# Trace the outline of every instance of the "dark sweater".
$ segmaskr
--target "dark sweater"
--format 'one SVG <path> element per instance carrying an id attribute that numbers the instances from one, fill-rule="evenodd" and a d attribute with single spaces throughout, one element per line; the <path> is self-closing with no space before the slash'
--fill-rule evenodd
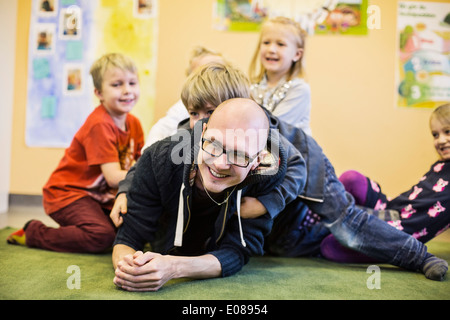
<path id="1" fill-rule="evenodd" d="M 182 254 L 183 248 L 174 247 L 174 241 L 180 196 L 181 185 L 184 184 L 183 196 L 184 216 L 184 234 L 189 233 L 191 215 L 197 214 L 192 211 L 193 188 L 189 180 L 191 171 L 195 166 L 193 162 L 199 151 L 199 133 L 194 129 L 190 139 L 186 139 L 186 132 L 180 132 L 176 135 L 157 142 L 148 148 L 136 164 L 134 177 L 128 192 L 128 212 L 124 217 L 124 223 L 119 229 L 115 244 L 124 244 L 136 250 L 142 250 L 146 243 L 150 243 L 152 251 L 164 254 Z M 206 242 L 203 254 L 210 253 L 218 259 L 222 267 L 222 276 L 229 276 L 239 271 L 248 261 L 251 255 L 263 255 L 264 237 L 271 231 L 272 218 L 270 213 L 255 219 L 242 219 L 242 227 L 246 245 L 242 245 L 240 236 L 236 196 L 237 190 L 242 190 L 242 196 L 261 197 L 271 194 L 280 195 L 273 197 L 275 204 L 268 201 L 265 205 L 269 212 L 281 211 L 284 207 L 286 199 L 295 198 L 304 185 L 306 174 L 305 164 L 302 157 L 288 142 L 285 147 L 286 140 L 274 132 L 270 136 L 271 143 L 267 145 L 279 147 L 279 157 L 275 158 L 270 168 L 266 168 L 263 175 L 260 169 L 250 173 L 231 195 L 227 203 L 221 205 L 210 236 Z M 290 183 L 279 189 L 284 180 L 288 167 Z M 174 155 L 183 160 L 180 164 L 173 163 Z M 201 128 L 200 120 L 197 127 Z M 271 205 L 278 209 L 270 208 Z"/>

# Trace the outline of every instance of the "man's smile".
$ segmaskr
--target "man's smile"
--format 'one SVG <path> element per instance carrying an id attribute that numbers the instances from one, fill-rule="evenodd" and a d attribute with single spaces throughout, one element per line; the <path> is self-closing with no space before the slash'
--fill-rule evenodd
<path id="1" fill-rule="evenodd" d="M 217 178 L 225 178 L 229 176 L 227 175 L 221 174 L 217 172 L 210 167 L 208 166 L 209 171 L 211 174 L 213 176 Z"/>

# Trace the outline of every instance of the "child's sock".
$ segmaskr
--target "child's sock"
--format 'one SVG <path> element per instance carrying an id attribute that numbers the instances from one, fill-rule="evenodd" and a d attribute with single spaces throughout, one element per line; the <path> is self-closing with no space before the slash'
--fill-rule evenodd
<path id="1" fill-rule="evenodd" d="M 11 234 L 7 237 L 7 241 L 9 244 L 13 244 L 26 245 L 26 237 L 24 229 L 22 228 Z"/>
<path id="2" fill-rule="evenodd" d="M 442 281 L 448 269 L 448 265 L 447 261 L 441 259 L 436 257 L 436 256 L 429 254 L 429 255 L 424 261 L 421 267 L 422 271 L 428 279 L 439 281 Z"/>
<path id="3" fill-rule="evenodd" d="M 31 220 L 27 222 L 22 229 L 20 229 L 15 232 L 14 232 L 7 237 L 7 243 L 12 244 L 26 245 L 26 237 L 25 230 L 26 230 L 28 226 L 33 220 Z"/>

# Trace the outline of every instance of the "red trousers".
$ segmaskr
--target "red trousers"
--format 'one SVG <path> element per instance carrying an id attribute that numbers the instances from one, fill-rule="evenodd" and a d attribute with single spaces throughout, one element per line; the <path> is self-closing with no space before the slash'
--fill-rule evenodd
<path id="1" fill-rule="evenodd" d="M 107 212 L 103 209 L 99 203 L 90 197 L 84 197 L 61 209 L 49 215 L 61 226 L 57 228 L 48 227 L 38 220 L 32 220 L 28 225 L 26 229 L 26 246 L 61 252 L 86 253 L 95 253 L 102 252 L 110 248 L 114 242 L 116 230 Z"/>

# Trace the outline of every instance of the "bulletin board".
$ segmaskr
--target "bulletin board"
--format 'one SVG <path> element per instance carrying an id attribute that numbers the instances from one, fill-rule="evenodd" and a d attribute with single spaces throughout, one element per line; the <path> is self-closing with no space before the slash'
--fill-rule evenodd
<path id="1" fill-rule="evenodd" d="M 141 91 L 140 99 L 132 112 L 140 118 L 144 128 L 152 121 L 156 67 L 158 9 L 156 0 L 33 0 L 30 25 L 28 56 L 28 84 L 27 88 L 26 143 L 28 147 L 68 147 L 74 135 L 84 122 L 86 118 L 99 103 L 93 94 L 94 88 L 89 71 L 93 62 L 103 54 L 111 52 L 118 52 L 130 56 L 138 66 Z"/>

